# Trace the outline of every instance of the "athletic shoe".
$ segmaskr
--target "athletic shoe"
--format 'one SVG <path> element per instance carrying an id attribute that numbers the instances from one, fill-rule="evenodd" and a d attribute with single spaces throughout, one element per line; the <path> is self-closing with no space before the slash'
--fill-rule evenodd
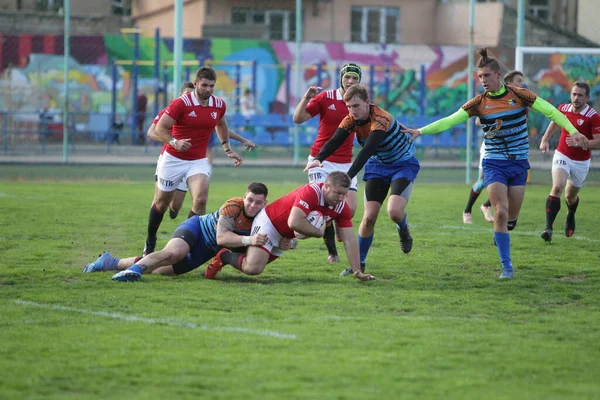
<path id="1" fill-rule="evenodd" d="M 172 210 L 169 206 L 169 215 L 171 219 L 176 219 L 178 215 L 178 212 L 180 211 L 176 211 Z"/>
<path id="2" fill-rule="evenodd" d="M 570 237 L 574 234 L 575 228 L 575 214 L 570 212 L 567 212 L 566 219 L 565 233 L 566 237 Z"/>
<path id="3" fill-rule="evenodd" d="M 541 234 L 541 239 L 542 237 L 545 241 L 550 243 L 552 240 L 552 230 L 548 229 L 545 229 Z"/>
<path id="4" fill-rule="evenodd" d="M 101 272 L 107 261 L 113 258 L 111 254 L 108 252 L 104 252 L 99 256 L 97 260 L 93 262 L 86 265 L 83 270 L 83 273 Z"/>
<path id="5" fill-rule="evenodd" d="M 511 268 L 503 268 L 502 271 L 501 276 L 500 274 L 499 279 L 512 279 L 513 277 L 513 269 Z"/>
<path id="6" fill-rule="evenodd" d="M 341 277 L 342 277 L 353 274 L 353 272 L 352 267 L 348 267 L 342 271 L 339 275 Z M 366 267 L 365 263 L 361 263 L 360 265 L 360 269 L 363 274 L 366 268 Z"/>
<path id="7" fill-rule="evenodd" d="M 470 213 L 463 212 L 463 223 L 466 224 L 472 224 L 472 214 Z"/>
<path id="8" fill-rule="evenodd" d="M 137 265 L 133 265 L 133 266 L 125 270 L 121 271 L 114 275 L 113 274 L 112 280 L 123 282 L 136 282 L 142 279 L 142 272 L 141 268 Z"/>
<path id="9" fill-rule="evenodd" d="M 494 217 L 492 213 L 492 208 L 484 205 L 480 205 L 480 210 L 484 217 L 487 222 L 494 222 Z"/>
<path id="10" fill-rule="evenodd" d="M 401 249 L 406 254 L 410 252 L 412 248 L 413 243 L 413 239 L 410 233 L 408 226 L 405 229 L 397 228 L 399 233 Z"/>
<path id="11" fill-rule="evenodd" d="M 334 223 L 335 235 L 337 241 L 339 242 L 343 242 L 343 239 L 342 239 L 339 226 L 338 227 L 337 223 Z"/>
<path id="12" fill-rule="evenodd" d="M 335 263 L 339 262 L 339 258 L 338 255 L 336 255 L 330 254 L 328 257 L 328 262 L 331 263 Z"/>
<path id="13" fill-rule="evenodd" d="M 152 241 L 148 241 L 148 239 L 145 243 L 145 246 L 143 252 L 143 257 L 144 257 L 154 252 L 155 250 L 156 244 L 156 240 Z"/>
<path id="14" fill-rule="evenodd" d="M 211 259 L 206 269 L 205 274 L 205 279 L 214 279 L 217 273 L 221 270 L 224 265 L 223 261 L 221 259 L 222 254 L 228 251 L 228 250 L 224 248 L 219 250 L 215 256 Z"/>

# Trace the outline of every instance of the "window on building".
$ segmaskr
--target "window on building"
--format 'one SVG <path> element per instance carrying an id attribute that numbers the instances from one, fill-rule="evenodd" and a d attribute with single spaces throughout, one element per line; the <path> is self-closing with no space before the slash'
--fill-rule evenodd
<path id="1" fill-rule="evenodd" d="M 399 8 L 391 7 L 361 6 L 353 6 L 351 10 L 351 41 L 363 43 L 399 43 L 399 38 L 400 12 Z"/>
<path id="2" fill-rule="evenodd" d="M 550 20 L 551 13 L 550 0 L 529 0 L 527 5 L 528 7 L 528 13 L 536 17 L 546 20 Z"/>
<path id="3" fill-rule="evenodd" d="M 267 25 L 269 32 L 269 40 L 295 41 L 296 27 L 295 12 L 288 10 L 277 10 L 273 9 L 267 10 L 260 10 L 241 8 L 232 8 L 232 24 L 237 25 Z"/>
<path id="4" fill-rule="evenodd" d="M 37 7 L 39 10 L 48 11 L 56 11 L 63 7 L 63 0 L 38 0 L 37 3 Z"/>
<path id="5" fill-rule="evenodd" d="M 112 14 L 114 15 L 125 16 L 130 16 L 131 14 L 131 0 L 113 0 L 111 1 L 112 7 Z"/>

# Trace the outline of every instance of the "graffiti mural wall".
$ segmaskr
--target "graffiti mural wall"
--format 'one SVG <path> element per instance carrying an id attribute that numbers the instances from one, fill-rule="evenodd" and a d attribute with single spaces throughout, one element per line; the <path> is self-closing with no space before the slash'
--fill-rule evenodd
<path id="1" fill-rule="evenodd" d="M 191 79 L 199 63 L 207 62 L 219 72 L 217 94 L 225 98 L 230 110 L 235 110 L 239 92 L 255 86 L 259 109 L 265 112 L 290 112 L 298 101 L 296 87 L 300 88 L 300 96 L 310 84 L 319 84 L 325 88 L 337 88 L 339 67 L 348 61 L 363 65 L 363 83 L 370 87 L 374 101 L 397 115 L 445 115 L 453 112 L 465 102 L 467 87 L 467 48 L 452 46 L 416 46 L 327 43 L 303 43 L 300 52 L 302 68 L 298 75 L 293 67 L 296 59 L 295 43 L 220 39 L 189 39 L 184 41 L 184 62 L 183 79 Z M 63 40 L 61 36 L 3 35 L 0 55 L 1 81 L 0 109 L 12 111 L 34 111 L 45 107 L 59 109 L 63 103 Z M 74 36 L 71 40 L 69 68 L 70 104 L 72 111 L 104 113 L 111 110 L 113 81 L 110 60 L 132 60 L 135 40 L 132 35 Z M 526 74 L 541 96 L 555 103 L 563 102 L 572 81 L 580 78 L 587 79 L 593 87 L 594 100 L 600 91 L 599 65 L 600 57 L 555 55 L 531 65 Z M 164 88 L 164 76 L 172 78 L 173 39 L 163 38 L 156 43 L 154 37 L 140 37 L 139 58 L 145 62 L 138 67 L 138 88 L 149 96 L 149 113 L 166 102 L 173 91 L 168 82 Z M 132 109 L 132 65 L 119 65 L 116 84 L 117 112 L 127 113 Z M 157 77 L 154 63 L 157 45 L 162 63 Z M 252 69 L 251 60 L 255 60 L 257 68 Z M 160 94 L 155 100 L 156 89 Z M 297 87 L 297 75 L 301 81 Z"/>

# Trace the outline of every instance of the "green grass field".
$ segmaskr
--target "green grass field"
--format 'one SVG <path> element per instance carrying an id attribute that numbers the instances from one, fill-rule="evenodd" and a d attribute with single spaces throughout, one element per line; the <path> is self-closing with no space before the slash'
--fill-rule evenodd
<path id="1" fill-rule="evenodd" d="M 499 281 L 500 266 L 492 238 L 492 225 L 475 214 L 473 226 L 462 225 L 461 214 L 469 191 L 460 173 L 424 170 L 414 189 L 408 211 L 415 244 L 409 256 L 400 252 L 396 229 L 382 212 L 366 267 L 379 280 L 362 283 L 351 277 L 337 277 L 346 264 L 329 264 L 322 240 L 307 239 L 256 277 L 248 277 L 226 266 L 215 281 L 205 281 L 198 270 L 179 277 L 146 276 L 140 283 L 113 283 L 110 273 L 81 274 L 81 268 L 107 249 L 117 256 L 132 256 L 141 253 L 152 194 L 152 167 L 19 166 L 0 165 L 0 302 L 0 399 L 524 399 L 600 399 L 600 288 L 599 185 L 582 189 L 576 235 L 568 240 L 563 234 L 565 203 L 557 220 L 553 245 L 546 244 L 538 235 L 544 227 L 544 206 L 550 183 L 528 187 L 517 229 L 511 234 L 515 280 Z M 268 183 L 271 201 L 306 181 L 304 173 L 294 169 L 250 169 L 216 168 L 210 190 L 209 211 L 217 208 L 226 198 L 241 195 L 250 180 Z M 166 217 L 159 232 L 159 246 L 164 245 L 182 217 L 174 221 Z M 357 226 L 363 211 L 359 209 L 355 218 Z"/>

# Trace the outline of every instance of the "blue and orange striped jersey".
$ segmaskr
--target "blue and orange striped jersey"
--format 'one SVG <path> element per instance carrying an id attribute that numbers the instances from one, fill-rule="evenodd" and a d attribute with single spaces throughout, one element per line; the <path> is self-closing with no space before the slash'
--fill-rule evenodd
<path id="1" fill-rule="evenodd" d="M 485 158 L 504 160 L 508 159 L 517 160 L 527 160 L 529 156 L 529 145 L 527 123 L 527 109 L 532 106 L 537 97 L 534 93 L 526 89 L 512 86 L 505 86 L 505 90 L 497 95 L 493 95 L 489 92 L 485 92 L 475 97 L 466 103 L 462 107 L 470 117 L 476 116 L 480 118 L 482 128 L 485 133 L 484 140 L 486 153 Z"/>
<path id="2" fill-rule="evenodd" d="M 416 150 L 414 144 L 409 140 L 410 136 L 400 131 L 401 128 L 399 122 L 386 111 L 371 103 L 369 119 L 364 123 L 355 119 L 351 114 L 347 115 L 338 127 L 350 132 L 355 132 L 358 143 L 363 147 L 371 132 L 379 130 L 386 132 L 386 137 L 379 145 L 375 153 L 371 158 L 375 161 L 386 164 L 392 164 L 412 158 Z"/>

